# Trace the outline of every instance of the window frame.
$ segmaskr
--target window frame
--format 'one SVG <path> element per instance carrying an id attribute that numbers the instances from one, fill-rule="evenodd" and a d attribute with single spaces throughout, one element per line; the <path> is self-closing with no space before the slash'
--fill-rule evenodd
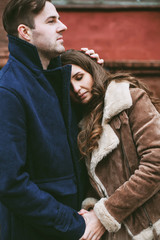
<path id="1" fill-rule="evenodd" d="M 91 0 L 85 1 L 86 3 L 83 2 L 79 0 L 52 0 L 53 4 L 59 9 L 113 9 L 120 8 L 125 9 L 136 8 L 141 9 L 145 8 L 158 9 L 156 10 L 160 9 L 160 0 Z M 98 3 L 95 2 L 99 1 L 98 2 Z"/>

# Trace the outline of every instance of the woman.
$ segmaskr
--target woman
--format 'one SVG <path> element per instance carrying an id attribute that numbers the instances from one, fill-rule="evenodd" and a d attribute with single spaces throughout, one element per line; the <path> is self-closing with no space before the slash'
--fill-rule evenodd
<path id="1" fill-rule="evenodd" d="M 70 50 L 62 55 L 62 65 L 72 64 L 71 85 L 71 99 L 82 108 L 83 117 L 79 124 L 80 130 L 78 137 L 79 148 L 83 158 L 85 160 L 92 187 L 89 191 L 88 196 L 83 202 L 82 207 L 87 210 L 93 209 L 96 215 L 106 229 L 105 239 L 114 239 L 123 240 L 127 239 L 144 240 L 158 239 L 160 235 L 160 209 L 159 205 L 160 201 L 160 114 L 156 109 L 159 105 L 159 101 L 151 97 L 149 90 L 139 81 L 128 74 L 120 73 L 114 74 L 110 74 L 106 71 L 89 57 L 78 51 Z"/>

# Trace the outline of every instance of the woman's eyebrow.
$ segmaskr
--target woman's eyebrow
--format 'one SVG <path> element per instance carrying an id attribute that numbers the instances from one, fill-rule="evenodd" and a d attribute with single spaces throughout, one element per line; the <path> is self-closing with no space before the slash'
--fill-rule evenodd
<path id="1" fill-rule="evenodd" d="M 78 72 L 76 73 L 72 76 L 73 78 L 77 75 L 81 73 L 82 72 Z"/>

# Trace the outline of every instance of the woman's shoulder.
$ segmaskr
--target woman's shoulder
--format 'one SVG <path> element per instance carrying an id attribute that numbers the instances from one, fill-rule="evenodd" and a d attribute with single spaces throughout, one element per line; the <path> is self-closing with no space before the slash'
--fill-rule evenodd
<path id="1" fill-rule="evenodd" d="M 129 88 L 131 96 L 134 101 L 134 99 L 138 99 L 138 98 L 144 95 L 148 96 L 149 99 L 149 97 L 147 93 L 144 89 L 137 87 L 136 87 L 131 84 L 130 84 Z"/>
<path id="2" fill-rule="evenodd" d="M 130 109 L 128 109 L 130 113 L 132 112 L 136 112 L 138 114 L 147 114 L 151 115 L 151 114 L 155 115 L 159 117 L 159 112 L 157 106 L 156 108 L 154 103 L 152 102 L 150 97 L 147 92 L 143 89 L 136 87 L 130 87 L 130 92 L 132 100 L 132 105 Z"/>
<path id="3" fill-rule="evenodd" d="M 129 88 L 133 104 L 135 104 L 138 100 L 138 102 L 140 101 L 146 103 L 144 102 L 149 102 L 151 105 L 152 103 L 151 99 L 148 93 L 143 89 L 138 87 L 133 87 L 135 86 L 130 85 L 130 88 Z"/>

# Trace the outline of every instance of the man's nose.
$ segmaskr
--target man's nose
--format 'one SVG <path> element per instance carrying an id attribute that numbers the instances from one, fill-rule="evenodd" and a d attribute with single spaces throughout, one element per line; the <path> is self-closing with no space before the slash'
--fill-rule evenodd
<path id="1" fill-rule="evenodd" d="M 64 31 L 68 30 L 67 29 L 67 26 L 64 24 L 59 20 L 59 25 L 57 29 L 57 32 Z"/>

